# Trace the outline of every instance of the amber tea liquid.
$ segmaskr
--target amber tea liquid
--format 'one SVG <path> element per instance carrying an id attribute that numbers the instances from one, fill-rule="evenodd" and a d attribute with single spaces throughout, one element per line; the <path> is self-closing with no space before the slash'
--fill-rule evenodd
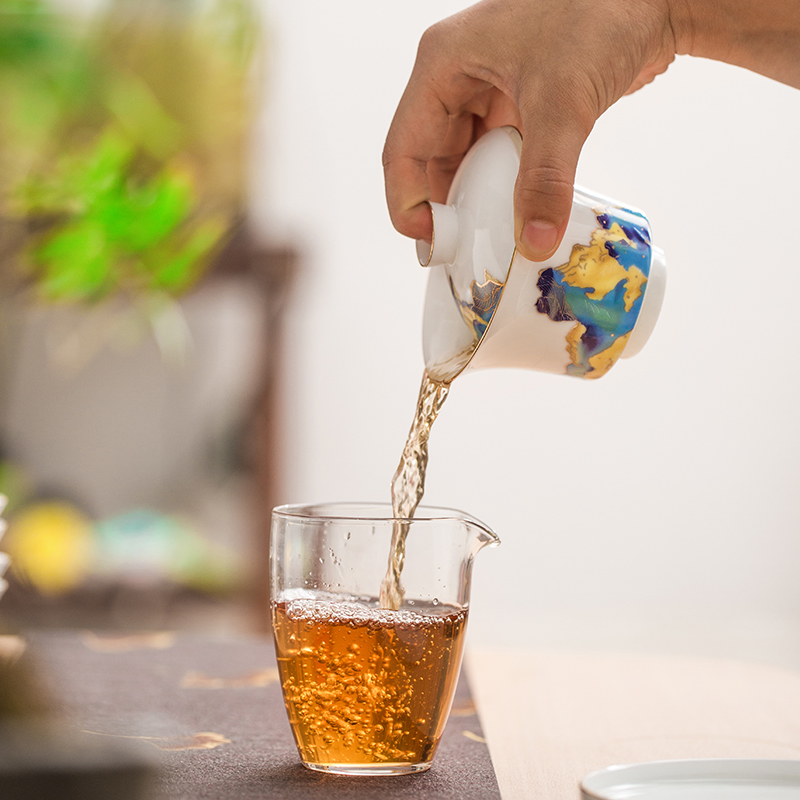
<path id="1" fill-rule="evenodd" d="M 373 603 L 333 601 L 322 599 L 303 599 L 274 603 L 273 620 L 279 668 L 290 723 L 303 761 L 314 769 L 336 768 L 340 773 L 350 767 L 357 774 L 359 765 L 368 765 L 374 775 L 374 764 L 383 764 L 397 772 L 398 765 L 409 765 L 409 771 L 425 770 L 433 757 L 452 702 L 461 661 L 467 617 L 466 610 L 437 606 L 419 609 L 383 610 Z"/>
<path id="2" fill-rule="evenodd" d="M 432 379 L 424 372 L 416 410 L 399 465 L 392 480 L 391 493 L 393 516 L 398 519 L 412 518 L 423 496 L 428 459 L 428 441 L 432 426 L 449 392 L 449 385 Z M 404 593 L 401 580 L 401 576 L 405 554 L 405 543 L 408 532 L 408 523 L 397 522 L 394 527 L 388 560 L 387 571 L 380 588 L 380 607 L 388 609 L 399 609 Z"/>

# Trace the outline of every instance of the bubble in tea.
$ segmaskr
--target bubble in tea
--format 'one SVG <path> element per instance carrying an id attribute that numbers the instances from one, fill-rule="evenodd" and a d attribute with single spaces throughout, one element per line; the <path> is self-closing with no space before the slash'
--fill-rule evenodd
<path id="1" fill-rule="evenodd" d="M 408 764 L 423 770 L 432 760 L 444 727 L 455 689 L 462 652 L 468 611 L 443 605 L 386 610 L 378 608 L 378 602 L 344 602 L 315 598 L 273 603 L 273 619 L 278 659 L 285 702 L 294 736 L 304 763 L 317 768 L 383 764 L 390 766 Z"/>

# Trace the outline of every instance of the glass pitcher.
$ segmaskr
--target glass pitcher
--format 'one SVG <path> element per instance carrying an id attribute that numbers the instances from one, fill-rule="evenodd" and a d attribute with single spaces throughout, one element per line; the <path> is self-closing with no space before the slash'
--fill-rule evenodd
<path id="1" fill-rule="evenodd" d="M 414 519 L 393 519 L 390 504 L 330 504 L 303 506 L 281 506 L 273 510 L 271 541 L 272 617 L 281 683 L 289 719 L 302 762 L 310 769 L 350 775 L 383 775 L 419 772 L 430 767 L 449 713 L 463 654 L 473 560 L 482 547 L 499 544 L 499 539 L 487 526 L 462 511 L 420 506 Z M 393 532 L 398 524 L 407 529 L 402 577 L 404 600 L 397 611 L 379 608 L 379 591 L 387 569 Z"/>

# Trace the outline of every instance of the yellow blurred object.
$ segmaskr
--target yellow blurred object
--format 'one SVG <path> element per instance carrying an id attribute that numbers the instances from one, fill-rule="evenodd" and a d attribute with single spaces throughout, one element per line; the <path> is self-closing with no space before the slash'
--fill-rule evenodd
<path id="1" fill-rule="evenodd" d="M 72 506 L 66 503 L 50 502 L 32 505 L 20 511 L 10 524 L 8 538 L 8 550 L 12 557 L 12 568 L 21 578 L 29 580 L 42 594 L 56 595 L 73 589 L 84 580 L 90 570 L 93 554 L 93 537 L 91 521 Z"/>

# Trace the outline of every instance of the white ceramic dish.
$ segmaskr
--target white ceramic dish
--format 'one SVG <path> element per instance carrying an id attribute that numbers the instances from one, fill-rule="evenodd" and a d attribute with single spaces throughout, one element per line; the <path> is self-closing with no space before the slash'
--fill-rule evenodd
<path id="1" fill-rule="evenodd" d="M 800 760 L 703 759 L 654 762 L 611 767 L 589 774 L 581 784 L 583 797 L 592 800 L 800 800 Z"/>

